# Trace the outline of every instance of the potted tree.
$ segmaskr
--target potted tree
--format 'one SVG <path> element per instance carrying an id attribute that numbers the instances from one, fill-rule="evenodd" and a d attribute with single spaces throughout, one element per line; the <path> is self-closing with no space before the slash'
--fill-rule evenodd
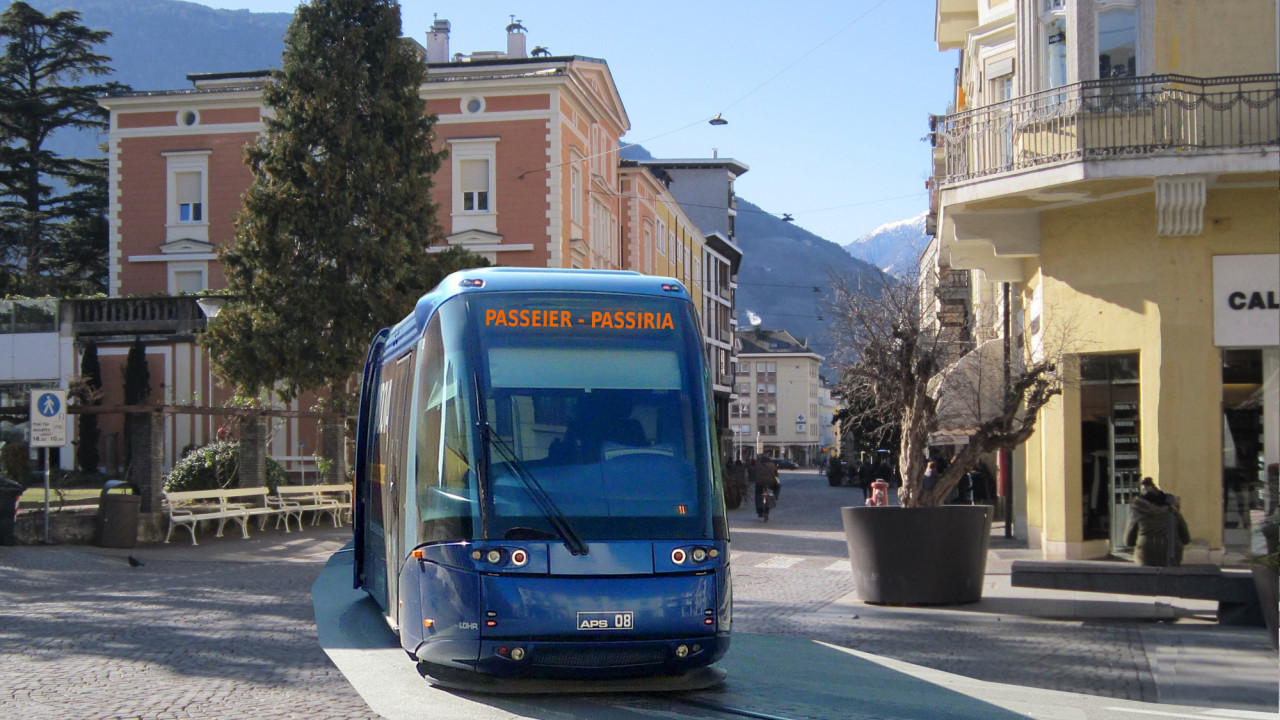
<path id="1" fill-rule="evenodd" d="M 1280 648 L 1280 510 L 1274 507 L 1260 528 L 1265 546 L 1265 552 L 1249 559 L 1249 561 L 1265 624 L 1268 630 L 1273 648 Z M 1269 485 L 1273 489 L 1277 481 L 1275 477 L 1276 465 L 1269 467 Z"/>
<path id="2" fill-rule="evenodd" d="M 838 280 L 830 303 L 840 371 L 838 387 L 847 409 L 883 434 L 898 433 L 897 468 L 900 484 L 897 507 L 850 507 L 841 509 L 858 592 L 865 602 L 889 604 L 947 604 L 977 601 L 981 596 L 991 521 L 991 507 L 942 504 L 984 454 L 1016 447 L 1032 435 L 1039 410 L 1062 391 L 1062 336 L 1056 336 L 1054 353 L 1046 349 L 1047 330 L 1021 346 L 998 339 L 975 345 L 962 328 L 943 327 L 921 304 L 922 291 L 916 278 L 898 279 L 883 273 L 863 279 L 859 291 Z M 943 472 L 926 474 L 930 437 L 944 430 L 967 438 Z"/>

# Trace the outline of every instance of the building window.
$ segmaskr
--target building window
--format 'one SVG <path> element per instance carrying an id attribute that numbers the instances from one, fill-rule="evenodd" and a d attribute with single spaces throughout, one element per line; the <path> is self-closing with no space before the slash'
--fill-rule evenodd
<path id="1" fill-rule="evenodd" d="M 1065 0 L 1042 0 L 1042 10 L 1040 18 L 1040 40 L 1042 52 L 1042 80 L 1046 89 L 1057 87 L 1067 84 L 1067 32 Z"/>
<path id="2" fill-rule="evenodd" d="M 448 141 L 452 182 L 452 227 L 448 230 L 452 235 L 468 230 L 479 230 L 497 234 L 496 217 L 499 199 L 495 181 L 498 138 L 468 138 Z"/>
<path id="3" fill-rule="evenodd" d="M 183 172 L 176 175 L 178 212 L 178 221 L 185 223 L 203 223 L 202 182 L 201 172 Z"/>
<path id="4" fill-rule="evenodd" d="M 165 243 L 185 238 L 208 242 L 208 231 L 207 195 L 208 189 L 208 162 L 210 150 L 163 152 L 166 163 L 166 230 Z"/>
<path id="5" fill-rule="evenodd" d="M 473 212 L 487 212 L 489 208 L 489 163 L 487 159 L 475 159 L 473 160 L 464 160 L 460 163 L 461 173 L 461 185 L 464 211 Z"/>
<path id="6" fill-rule="evenodd" d="M 199 270 L 176 270 L 172 272 L 171 290 L 171 294 L 195 294 L 205 289 L 204 271 Z"/>
<path id="7" fill-rule="evenodd" d="M 1128 77 L 1135 77 L 1137 70 L 1137 13 L 1135 7 L 1127 3 L 1122 5 L 1100 8 L 1097 23 L 1097 43 L 1100 79 Z"/>
<path id="8" fill-rule="evenodd" d="M 612 219 L 609 208 L 603 203 L 592 198 L 590 212 L 590 235 L 588 243 L 592 257 L 590 264 L 592 268 L 607 268 L 609 264 L 612 254 L 610 230 Z"/>
<path id="9" fill-rule="evenodd" d="M 642 271 L 646 273 L 652 273 L 652 231 L 649 227 L 645 227 L 643 235 L 643 242 L 641 264 Z"/>
<path id="10" fill-rule="evenodd" d="M 571 216 L 572 220 L 580 225 L 582 221 L 582 171 L 576 164 L 570 169 Z"/>

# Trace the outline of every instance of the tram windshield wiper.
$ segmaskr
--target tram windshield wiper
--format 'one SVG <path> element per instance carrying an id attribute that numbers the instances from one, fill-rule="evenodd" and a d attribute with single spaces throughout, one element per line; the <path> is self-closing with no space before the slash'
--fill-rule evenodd
<path id="1" fill-rule="evenodd" d="M 491 443 L 524 484 L 539 509 L 555 530 L 561 540 L 573 555 L 586 555 L 590 552 L 587 544 L 578 536 L 565 516 L 542 486 L 525 467 L 498 433 L 486 422 L 476 423 L 485 433 Z"/>

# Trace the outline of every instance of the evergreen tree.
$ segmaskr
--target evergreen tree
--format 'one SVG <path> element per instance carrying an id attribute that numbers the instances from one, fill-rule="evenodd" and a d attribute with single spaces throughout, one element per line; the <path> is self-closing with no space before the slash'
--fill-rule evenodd
<path id="1" fill-rule="evenodd" d="M 97 470 L 100 458 L 98 445 L 100 433 L 97 413 L 84 413 L 77 416 L 78 427 L 77 434 L 77 467 L 83 472 L 93 473 Z M 90 343 L 84 347 L 80 369 L 80 373 L 83 380 L 87 405 L 100 405 L 102 385 L 101 369 L 96 344 Z"/>
<path id="2" fill-rule="evenodd" d="M 331 407 L 339 410 L 347 399 L 346 384 L 360 366 L 373 333 L 407 315 L 417 298 L 442 278 L 446 264 L 461 267 L 487 264 L 482 258 L 457 250 L 439 256 L 426 251 L 441 236 L 431 195 L 432 179 L 446 153 L 432 149 L 434 117 L 427 114 L 419 92 L 427 67 L 411 44 L 400 38 L 400 7 L 394 0 L 314 0 L 299 7 L 288 31 L 281 70 L 273 72 L 262 97 L 274 113 L 264 118 L 265 133 L 245 154 L 254 176 L 237 221 L 235 240 L 220 252 L 232 300 L 203 335 L 218 373 L 251 397 L 268 388 L 287 401 L 303 390 L 326 390 Z"/>
<path id="3" fill-rule="evenodd" d="M 140 337 L 136 337 L 128 352 L 125 366 L 122 370 L 124 405 L 143 405 L 150 399 L 150 374 L 146 359 L 145 346 Z M 133 438 L 140 423 L 145 423 L 149 421 L 145 415 L 136 413 L 125 413 L 125 459 L 128 467 L 132 467 L 134 446 Z"/>
<path id="4" fill-rule="evenodd" d="M 88 77 L 100 77 L 110 74 L 109 57 L 93 52 L 111 33 L 87 29 L 79 23 L 79 12 L 60 11 L 48 16 L 18 0 L 0 14 L 0 157 L 0 268 L 0 294 L 59 295 L 98 292 L 105 288 L 107 248 L 105 226 L 107 172 L 105 160 L 61 157 L 44 147 L 54 132 L 65 128 L 107 131 L 108 115 L 95 98 L 124 87 L 115 83 L 75 84 Z"/>
<path id="5" fill-rule="evenodd" d="M 151 393 L 149 368 L 146 360 L 145 345 L 140 337 L 136 337 L 127 354 L 125 366 L 123 370 L 124 390 L 124 405 L 141 405 L 148 401 Z"/>

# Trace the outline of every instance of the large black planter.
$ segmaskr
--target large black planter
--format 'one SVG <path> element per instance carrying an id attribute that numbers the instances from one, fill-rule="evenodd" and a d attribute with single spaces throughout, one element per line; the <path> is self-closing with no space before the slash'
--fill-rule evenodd
<path id="1" fill-rule="evenodd" d="M 1254 566 L 1251 569 L 1264 621 L 1269 633 L 1273 648 L 1280 648 L 1280 609 L 1278 605 L 1280 601 L 1280 576 L 1275 568 Z"/>
<path id="2" fill-rule="evenodd" d="M 857 593 L 865 603 L 892 605 L 936 605 L 971 603 L 981 599 L 993 512 L 987 505 L 926 508 L 878 507 L 843 507 L 842 517 Z"/>

